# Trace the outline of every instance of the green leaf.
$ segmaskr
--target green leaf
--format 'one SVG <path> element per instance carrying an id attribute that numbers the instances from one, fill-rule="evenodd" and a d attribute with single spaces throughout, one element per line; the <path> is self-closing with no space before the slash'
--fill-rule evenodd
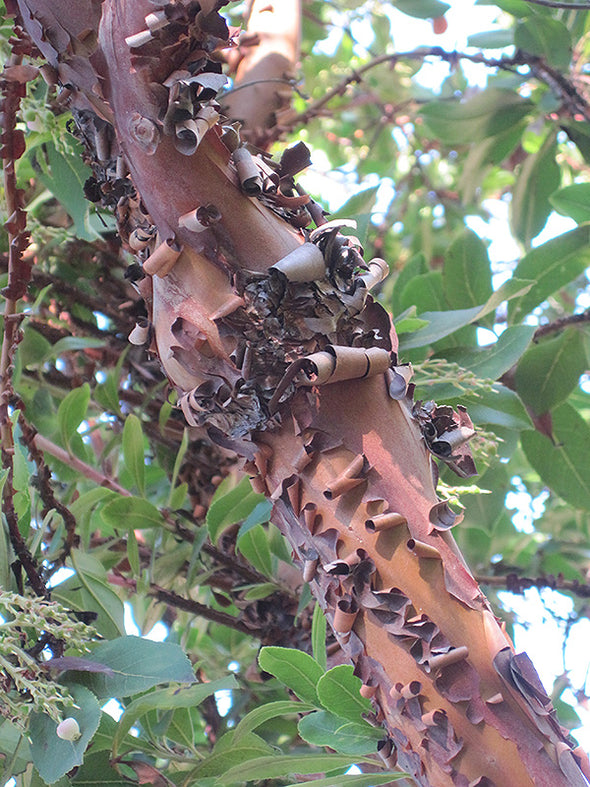
<path id="1" fill-rule="evenodd" d="M 528 247 L 531 241 L 543 228 L 551 210 L 549 199 L 550 195 L 558 188 L 560 181 L 560 171 L 556 160 L 557 150 L 554 133 L 552 133 L 536 153 L 527 157 L 519 170 L 512 194 L 511 207 L 511 226 L 516 237 Z"/>
<path id="2" fill-rule="evenodd" d="M 179 708 L 191 708 L 196 707 L 205 699 L 217 691 L 234 689 L 239 686 L 233 674 L 207 683 L 194 684 L 189 686 L 175 686 L 150 692 L 131 702 L 119 720 L 116 734 L 113 741 L 113 756 L 117 756 L 119 747 L 134 724 L 140 717 L 152 710 L 169 710 Z"/>
<path id="3" fill-rule="evenodd" d="M 470 348 L 450 348 L 444 352 L 447 361 L 456 363 L 460 366 L 476 374 L 479 378 L 496 380 L 512 367 L 522 356 L 529 344 L 536 329 L 532 326 L 512 326 L 504 330 L 495 343 L 486 346 L 480 349 Z"/>
<path id="4" fill-rule="evenodd" d="M 222 483 L 216 491 L 206 516 L 206 520 L 211 540 L 215 543 L 224 529 L 246 518 L 254 509 L 257 504 L 265 500 L 264 496 L 253 491 L 248 478 L 244 477 L 238 485 L 228 491 L 226 482 Z"/>
<path id="5" fill-rule="evenodd" d="M 77 434 L 77 429 L 85 418 L 90 400 L 90 387 L 88 383 L 84 383 L 83 385 L 70 391 L 60 404 L 57 413 L 58 424 L 62 441 L 63 447 L 69 447 L 73 436 Z"/>
<path id="6" fill-rule="evenodd" d="M 398 336 L 404 333 L 410 333 L 419 330 L 428 325 L 428 321 L 417 317 L 416 314 L 416 306 L 414 305 L 407 309 L 396 318 L 394 319 L 395 331 Z"/>
<path id="7" fill-rule="evenodd" d="M 491 391 L 479 391 L 477 397 L 466 396 L 462 398 L 462 402 L 467 408 L 471 418 L 475 424 L 485 424 L 504 427 L 513 430 L 532 429 L 531 421 L 520 399 L 516 393 L 497 382 Z"/>
<path id="8" fill-rule="evenodd" d="M 492 294 L 490 263 L 485 243 L 472 231 L 467 230 L 452 243 L 446 253 L 442 275 L 445 299 L 452 309 L 461 309 L 476 306 L 487 302 Z"/>
<path id="9" fill-rule="evenodd" d="M 90 348 L 101 348 L 105 346 L 105 340 L 88 337 L 68 336 L 59 340 L 49 348 L 44 360 L 50 360 L 57 357 L 66 352 L 77 351 Z"/>
<path id="10" fill-rule="evenodd" d="M 43 335 L 29 325 L 25 325 L 22 340 L 18 346 L 18 352 L 23 368 L 35 366 L 43 362 L 52 345 Z"/>
<path id="11" fill-rule="evenodd" d="M 534 280 L 534 283 L 527 293 L 513 300 L 509 305 L 508 314 L 511 323 L 518 323 L 547 297 L 582 274 L 590 264 L 590 224 L 584 224 L 577 228 L 552 239 L 533 249 L 522 258 L 513 273 L 515 277 Z"/>
<path id="12" fill-rule="evenodd" d="M 553 18 L 546 16 L 535 15 L 518 22 L 514 32 L 514 43 L 517 48 L 529 53 L 545 59 L 549 65 L 562 70 L 567 70 L 570 64 L 572 49 L 571 36 L 566 26 L 561 22 Z"/>
<path id="13" fill-rule="evenodd" d="M 360 774 L 342 775 L 338 776 L 337 787 L 372 787 L 378 785 L 386 785 L 394 781 L 408 778 L 408 774 L 397 771 L 396 772 L 388 771 L 375 774 Z M 336 787 L 335 778 L 334 780 L 334 776 L 313 780 L 313 787 Z M 300 782 L 284 786 L 287 787 L 300 787 Z"/>
<path id="14" fill-rule="evenodd" d="M 172 505 L 172 498 L 180 471 L 189 443 L 189 429 L 185 427 L 183 434 L 182 440 L 175 459 L 170 487 L 170 490 L 168 502 L 168 507 L 175 511 L 179 506 Z"/>
<path id="15" fill-rule="evenodd" d="M 362 683 L 360 679 L 353 674 L 354 668 L 350 665 L 339 665 L 326 672 L 317 683 L 317 695 L 324 708 L 332 713 L 352 721 L 359 722 L 362 718 L 362 714 L 371 712 L 372 708 L 369 700 L 361 696 L 360 691 Z"/>
<path id="16" fill-rule="evenodd" d="M 149 689 L 157 685 L 171 682 L 192 683 L 196 680 L 191 663 L 178 645 L 166 642 L 157 642 L 134 636 L 123 636 L 109 642 L 102 643 L 93 649 L 91 659 L 111 669 L 110 673 L 85 673 L 78 678 L 100 698 L 126 697 Z"/>
<path id="17" fill-rule="evenodd" d="M 371 213 L 373 212 L 378 186 L 374 186 L 357 193 L 351 197 L 336 211 L 330 214 L 330 220 L 342 218 L 351 219 L 356 221 L 356 229 L 351 232 L 357 236 L 362 244 L 365 244 L 370 221 Z M 343 231 L 348 234 L 346 227 Z"/>
<path id="18" fill-rule="evenodd" d="M 311 640 L 313 657 L 318 662 L 324 671 L 327 666 L 326 639 L 326 632 L 327 628 L 325 616 L 319 604 L 316 602 L 314 609 L 312 620 Z"/>
<path id="19" fill-rule="evenodd" d="M 590 443 L 590 427 L 574 408 L 565 402 L 552 412 L 552 422 L 555 445 L 545 436 L 536 431 L 527 432 L 522 435 L 522 445 L 525 455 L 544 483 L 571 505 L 581 509 L 590 510 L 590 464 L 588 460 L 588 447 Z"/>
<path id="20" fill-rule="evenodd" d="M 240 553 L 257 569 L 266 577 L 272 576 L 273 571 L 272 560 L 266 531 L 262 525 L 258 525 L 239 536 L 236 543 L 236 546 Z"/>
<path id="21" fill-rule="evenodd" d="M 268 523 L 269 521 L 272 510 L 272 503 L 268 500 L 264 499 L 256 505 L 245 519 L 239 529 L 238 538 L 240 537 L 253 528 L 259 525 Z"/>
<path id="22" fill-rule="evenodd" d="M 407 309 L 414 306 L 418 312 L 442 311 L 447 309 L 448 305 L 445 300 L 443 290 L 443 276 L 441 271 L 432 271 L 415 277 L 404 287 L 400 302 L 403 309 Z"/>
<path id="23" fill-rule="evenodd" d="M 450 5 L 438 0 L 392 0 L 392 5 L 400 11 L 410 16 L 423 19 L 429 19 L 441 17 L 449 10 Z"/>
<path id="24" fill-rule="evenodd" d="M 273 675 L 296 694 L 300 699 L 318 706 L 319 700 L 316 690 L 317 683 L 324 674 L 324 670 L 317 661 L 305 652 L 281 647 L 270 646 L 261 648 L 258 660 L 261 669 Z"/>
<path id="25" fill-rule="evenodd" d="M 98 616 L 93 624 L 100 634 L 107 638 L 117 637 L 125 632 L 124 623 L 124 608 L 120 599 L 112 588 L 107 583 L 105 570 L 100 562 L 90 554 L 73 549 L 71 553 L 71 562 L 76 574 L 57 586 L 52 591 L 52 597 L 74 611 L 96 612 Z"/>
<path id="26" fill-rule="evenodd" d="M 341 717 L 326 711 L 318 711 L 308 715 L 301 719 L 298 725 L 299 734 L 307 743 L 317 746 L 326 746 L 339 752 L 354 755 L 361 755 L 375 753 L 377 749 L 377 742 L 383 738 L 383 731 L 373 727 L 367 723 L 361 723 L 345 720 Z"/>
<path id="27" fill-rule="evenodd" d="M 248 713 L 239 723 L 235 728 L 234 743 L 235 745 L 245 736 L 261 725 L 272 719 L 289 714 L 299 714 L 314 710 L 314 705 L 293 701 L 277 701 L 261 705 Z"/>
<path id="28" fill-rule="evenodd" d="M 514 44 L 514 31 L 511 29 L 495 29 L 478 33 L 468 36 L 467 43 L 468 47 L 474 47 L 480 49 L 487 49 L 504 48 Z"/>
<path id="29" fill-rule="evenodd" d="M 83 163 L 80 144 L 75 143 L 76 152 L 71 154 L 64 154 L 57 150 L 53 142 L 47 142 L 43 147 L 46 153 L 49 170 L 40 159 L 41 170 L 38 174 L 39 179 L 63 206 L 73 220 L 77 237 L 89 241 L 96 240 L 97 234 L 91 228 L 88 219 L 89 206 L 83 191 L 83 184 L 91 174 L 90 168 Z"/>
<path id="30" fill-rule="evenodd" d="M 399 348 L 401 353 L 406 350 L 429 345 L 486 316 L 496 309 L 503 301 L 518 297 L 526 293 L 534 286 L 533 282 L 512 278 L 506 282 L 497 290 L 493 293 L 485 304 L 466 309 L 426 312 L 419 316 L 429 321 L 429 325 L 411 334 L 403 335 L 400 339 Z"/>
<path id="31" fill-rule="evenodd" d="M 579 223 L 590 221 L 590 183 L 577 183 L 562 188 L 550 195 L 549 199 L 553 207 L 561 214 L 570 217 Z"/>
<path id="32" fill-rule="evenodd" d="M 129 787 L 131 782 L 119 774 L 110 764 L 111 757 L 109 752 L 105 751 L 101 751 L 94 753 L 95 750 L 93 745 L 91 752 L 84 760 L 83 764 L 78 770 L 70 783 L 76 787 Z"/>
<path id="33" fill-rule="evenodd" d="M 519 362 L 515 375 L 516 390 L 525 403 L 539 416 L 565 400 L 578 384 L 579 378 L 586 368 L 587 361 L 583 338 L 578 329 L 568 329 L 558 336 L 540 341 L 529 348 Z"/>
<path id="34" fill-rule="evenodd" d="M 401 271 L 397 275 L 393 289 L 391 308 L 394 316 L 399 315 L 405 310 L 402 304 L 402 295 L 407 284 L 417 276 L 424 274 L 428 272 L 425 257 L 423 253 L 418 253 L 408 260 Z"/>
<path id="35" fill-rule="evenodd" d="M 123 430 L 122 441 L 124 461 L 127 469 L 131 475 L 141 495 L 145 495 L 145 474 L 144 443 L 142 427 L 140 419 L 135 414 L 130 414 L 126 417 Z"/>
<path id="36" fill-rule="evenodd" d="M 228 785 L 237 782 L 241 783 L 249 777 L 236 777 L 234 772 L 246 767 L 249 760 L 265 761 L 277 759 L 274 751 L 261 737 L 251 732 L 243 736 L 239 742 L 234 742 L 234 731 L 231 730 L 220 738 L 216 744 L 211 755 L 207 756 L 191 773 L 191 781 L 186 783 L 197 785 L 201 783 L 202 779 L 211 776 L 219 776 L 223 774 L 221 784 Z"/>
<path id="37" fill-rule="evenodd" d="M 138 544 L 134 529 L 129 529 L 127 536 L 127 555 L 132 575 L 137 578 L 140 574 L 141 566 L 140 561 Z"/>
<path id="38" fill-rule="evenodd" d="M 56 735 L 57 723 L 46 713 L 32 713 L 30 721 L 29 732 L 33 764 L 46 783 L 51 784 L 57 781 L 73 768 L 82 764 L 84 753 L 99 725 L 101 711 L 96 698 L 92 692 L 82 686 L 72 685 L 70 690 L 76 705 L 66 709 L 65 716 L 77 720 L 80 730 L 80 738 L 75 741 L 63 740 Z"/>
<path id="39" fill-rule="evenodd" d="M 420 113 L 428 130 L 445 144 L 470 144 L 498 134 L 519 123 L 521 119 L 531 112 L 534 106 L 531 102 L 522 98 L 515 92 L 501 88 L 488 88 L 466 101 L 460 103 L 448 101 L 437 101 L 425 105 Z"/>
<path id="40" fill-rule="evenodd" d="M 164 521 L 163 516 L 154 505 L 145 499 L 129 495 L 131 496 L 118 496 L 106 504 L 99 513 L 106 524 L 117 530 L 144 529 L 163 526 Z"/>
<path id="41" fill-rule="evenodd" d="M 283 778 L 293 774 L 304 774 L 323 773 L 361 761 L 366 761 L 364 757 L 355 759 L 352 755 L 326 754 L 311 754 L 305 755 L 297 754 L 295 755 L 277 755 L 253 758 L 226 771 L 216 784 L 223 785 L 258 780 Z"/>

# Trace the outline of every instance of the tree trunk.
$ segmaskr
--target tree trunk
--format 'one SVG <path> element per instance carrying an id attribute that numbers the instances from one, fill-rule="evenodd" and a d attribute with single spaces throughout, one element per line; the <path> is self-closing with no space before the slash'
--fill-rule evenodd
<path id="1" fill-rule="evenodd" d="M 292 176 L 306 161 L 301 147 L 282 160 L 278 173 L 242 148 L 234 128 L 218 118 L 213 98 L 220 84 L 215 51 L 228 34 L 215 0 L 154 4 L 146 0 L 109 0 L 72 3 L 65 0 L 17 0 L 25 27 L 72 94 L 72 101 L 98 177 L 109 188 L 129 170 L 138 198 L 121 198 L 116 213 L 123 242 L 139 253 L 146 275 L 138 283 L 153 325 L 151 349 L 157 352 L 190 424 L 205 424 L 212 439 L 243 454 L 254 484 L 274 499 L 274 519 L 288 539 L 340 643 L 373 698 L 376 720 L 384 729 L 383 759 L 409 772 L 420 785 L 570 786 L 587 784 L 575 755 L 527 656 L 515 653 L 448 532 L 454 516 L 436 496 L 431 454 L 444 454 L 464 474 L 471 470 L 464 444 L 472 432 L 466 413 L 411 403 L 408 367 L 398 366 L 395 335 L 387 314 L 368 294 L 368 286 L 383 274 L 383 263 L 364 264 L 355 242 L 324 222 L 320 210 L 293 187 Z M 304 261 L 286 255 L 303 249 Z M 314 216 L 316 230 L 303 229 Z"/>

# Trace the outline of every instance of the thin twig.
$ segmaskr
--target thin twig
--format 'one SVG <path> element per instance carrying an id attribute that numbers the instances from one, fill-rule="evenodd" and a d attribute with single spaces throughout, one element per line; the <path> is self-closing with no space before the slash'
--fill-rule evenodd
<path id="1" fill-rule="evenodd" d="M 260 639 L 264 637 L 264 632 L 250 627 L 237 618 L 227 613 L 213 609 L 192 599 L 181 596 L 152 582 L 146 594 L 162 603 L 206 619 Z M 136 581 L 117 574 L 108 574 L 108 580 L 111 584 L 120 586 L 132 591 L 136 591 Z"/>
<path id="2" fill-rule="evenodd" d="M 33 442 L 36 448 L 50 454 L 60 461 L 68 465 L 85 477 L 124 496 L 130 496 L 130 492 L 121 486 L 111 477 L 84 462 L 74 455 L 57 445 L 41 434 L 37 433 L 34 438 Z"/>
<path id="3" fill-rule="evenodd" d="M 561 2 L 558 0 L 525 0 L 526 2 L 537 5 L 558 9 L 581 10 L 590 10 L 590 3 L 586 2 Z"/>
<path id="4" fill-rule="evenodd" d="M 480 584 L 503 589 L 516 594 L 522 594 L 527 589 L 534 587 L 538 589 L 548 588 L 554 590 L 571 592 L 581 598 L 590 599 L 590 584 L 580 582 L 576 580 L 565 580 L 559 576 L 524 577 L 513 572 L 506 575 L 479 575 L 475 577 Z"/>
<path id="5" fill-rule="evenodd" d="M 553 321 L 539 327 L 533 334 L 533 341 L 536 342 L 541 338 L 549 334 L 558 332 L 570 326 L 588 322 L 590 322 L 590 308 L 584 312 L 567 316 Z"/>

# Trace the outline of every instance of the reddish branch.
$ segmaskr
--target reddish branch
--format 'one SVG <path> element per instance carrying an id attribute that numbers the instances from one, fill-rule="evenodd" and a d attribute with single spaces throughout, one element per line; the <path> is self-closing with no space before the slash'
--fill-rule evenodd
<path id="1" fill-rule="evenodd" d="M 24 570 L 34 591 L 39 595 L 46 595 L 47 591 L 36 562 L 27 546 L 20 530 L 18 518 L 14 503 L 14 439 L 11 415 L 14 393 L 12 385 L 13 361 L 16 348 L 22 337 L 20 326 L 24 315 L 18 313 L 17 304 L 25 293 L 30 278 L 31 263 L 23 259 L 23 252 L 28 243 L 28 237 L 22 191 L 17 188 L 15 162 L 23 154 L 25 147 L 23 132 L 16 128 L 18 110 L 26 89 L 21 66 L 23 54 L 30 52 L 30 45 L 24 37 L 12 39 L 13 53 L 0 79 L 0 126 L 3 130 L 0 136 L 0 156 L 3 160 L 3 180 L 8 219 L 4 226 L 8 236 L 8 283 L 2 292 L 5 299 L 4 318 L 4 331 L 0 356 L 0 433 L 2 466 L 6 474 L 2 498 L 3 510 L 7 521 L 10 540 L 18 561 Z"/>

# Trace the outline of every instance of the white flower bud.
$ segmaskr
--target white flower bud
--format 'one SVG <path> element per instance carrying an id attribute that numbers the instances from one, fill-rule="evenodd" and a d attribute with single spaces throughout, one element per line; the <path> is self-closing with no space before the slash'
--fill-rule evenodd
<path id="1" fill-rule="evenodd" d="M 56 733 L 58 737 L 64 740 L 73 742 L 79 739 L 81 735 L 79 724 L 74 718 L 69 717 L 60 722 L 57 727 Z"/>

